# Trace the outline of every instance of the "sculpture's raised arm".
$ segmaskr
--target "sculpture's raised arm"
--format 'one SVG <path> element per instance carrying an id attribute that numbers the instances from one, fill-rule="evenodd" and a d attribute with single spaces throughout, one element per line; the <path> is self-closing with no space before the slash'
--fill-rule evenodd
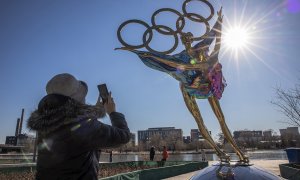
<path id="1" fill-rule="evenodd" d="M 216 41 L 214 49 L 211 55 L 218 55 L 219 49 L 220 51 L 221 41 L 222 21 L 223 20 L 222 9 L 222 8 L 217 12 L 218 16 L 217 22 L 214 25 L 210 31 L 205 39 L 198 43 L 193 47 L 194 51 L 195 51 L 200 54 L 200 53 L 204 52 L 204 53 L 207 57 L 208 55 L 209 48 L 215 38 L 216 38 Z"/>
<path id="2" fill-rule="evenodd" d="M 221 45 L 221 41 L 222 29 L 222 20 L 223 22 L 222 7 L 221 9 L 218 13 L 218 18 L 217 20 L 215 29 L 216 33 L 216 40 L 214 49 L 211 55 L 211 56 L 215 56 L 217 57 L 219 53 Z"/>

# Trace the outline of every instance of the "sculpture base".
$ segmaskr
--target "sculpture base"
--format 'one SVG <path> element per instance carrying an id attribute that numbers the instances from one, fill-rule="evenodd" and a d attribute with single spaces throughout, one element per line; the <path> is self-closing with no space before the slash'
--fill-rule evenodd
<path id="1" fill-rule="evenodd" d="M 224 163 L 218 163 L 201 170 L 190 179 L 193 180 L 221 180 L 219 179 L 228 180 L 234 180 L 238 179 L 247 180 L 280 180 L 281 178 L 261 168 L 255 166 L 251 164 L 228 163 L 222 164 Z"/>

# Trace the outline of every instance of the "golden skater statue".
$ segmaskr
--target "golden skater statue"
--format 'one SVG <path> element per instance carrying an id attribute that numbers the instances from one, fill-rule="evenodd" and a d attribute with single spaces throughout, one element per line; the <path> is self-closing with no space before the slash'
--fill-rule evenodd
<path id="1" fill-rule="evenodd" d="M 222 73 L 222 66 L 219 62 L 218 57 L 221 45 L 222 25 L 223 18 L 222 11 L 222 7 L 217 13 L 218 17 L 214 26 L 210 29 L 207 22 L 214 15 L 214 10 L 208 1 L 201 1 L 208 5 L 211 10 L 211 14 L 207 19 L 197 14 L 186 12 L 186 4 L 192 0 L 186 0 L 183 4 L 183 14 L 173 9 L 165 8 L 159 10 L 154 13 L 152 17 L 152 25 L 151 27 L 143 21 L 137 20 L 129 20 L 120 25 L 118 32 L 119 41 L 126 47 L 118 48 L 119 49 L 127 50 L 137 54 L 143 63 L 147 66 L 151 68 L 168 74 L 180 82 L 180 87 L 186 106 L 193 116 L 203 137 L 215 151 L 221 162 L 230 162 L 230 156 L 221 150 L 215 143 L 205 125 L 196 101 L 196 99 L 208 99 L 210 105 L 214 113 L 218 120 L 225 138 L 230 144 L 239 158 L 239 162 L 242 163 L 248 164 L 249 160 L 247 156 L 246 157 L 234 140 L 230 131 L 225 121 L 225 118 L 220 105 L 219 100 L 222 96 L 226 83 Z M 139 23 L 143 25 L 147 28 L 143 38 L 143 45 L 133 46 L 125 43 L 121 37 L 121 29 L 129 23 Z M 160 33 L 167 35 L 171 35 L 175 37 L 175 44 L 170 51 L 158 52 L 149 47 L 149 43 L 152 37 L 152 30 L 156 30 Z M 179 17 L 176 23 L 177 30 L 173 30 L 166 26 L 155 24 L 155 16 L 161 11 L 169 11 L 178 15 Z M 184 24 L 184 18 L 201 23 L 205 23 L 207 31 L 202 37 L 194 37 L 192 33 L 188 32 L 186 33 L 182 31 Z M 177 54 L 171 55 L 167 55 L 170 53 L 177 47 L 179 38 L 177 34 L 179 34 L 181 42 L 185 46 L 185 50 Z M 209 48 L 215 39 L 215 44 L 211 53 L 209 53 Z M 144 47 L 149 51 L 139 51 L 134 49 L 142 48 Z M 195 41 L 201 41 L 193 46 L 191 45 Z"/>

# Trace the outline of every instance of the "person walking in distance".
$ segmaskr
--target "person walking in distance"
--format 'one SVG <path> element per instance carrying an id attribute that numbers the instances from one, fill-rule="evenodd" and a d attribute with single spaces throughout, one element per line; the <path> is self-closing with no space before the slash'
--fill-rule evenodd
<path id="1" fill-rule="evenodd" d="M 109 157 L 109 162 L 112 162 L 112 150 L 110 150 Z"/>
<path id="2" fill-rule="evenodd" d="M 102 148 L 109 148 L 119 146 L 130 141 L 130 132 L 124 115 L 116 111 L 115 103 L 110 92 L 106 102 L 102 103 L 100 96 L 96 105 L 86 105 L 85 100 L 88 91 L 88 87 L 86 83 L 78 80 L 70 74 L 65 73 L 54 76 L 47 84 L 46 89 L 47 95 L 40 100 L 37 110 L 33 112 L 28 120 L 27 125 L 29 129 L 37 131 L 38 135 L 37 141 L 38 143 L 38 155 L 36 169 L 36 180 L 56 180 L 61 179 L 84 180 L 98 180 L 99 160 L 99 155 L 98 150 Z M 104 115 L 108 114 L 112 125 L 104 124 L 96 119 L 106 116 Z"/>
<path id="3" fill-rule="evenodd" d="M 155 152 L 155 148 L 153 145 L 150 149 L 150 161 L 153 161 L 154 160 Z"/>
<path id="4" fill-rule="evenodd" d="M 166 146 L 163 146 L 162 160 L 162 161 L 166 161 L 169 155 L 168 154 L 168 150 L 167 152 Z"/>
<path id="5" fill-rule="evenodd" d="M 201 149 L 201 153 L 202 161 L 206 161 L 206 155 L 204 149 Z"/>

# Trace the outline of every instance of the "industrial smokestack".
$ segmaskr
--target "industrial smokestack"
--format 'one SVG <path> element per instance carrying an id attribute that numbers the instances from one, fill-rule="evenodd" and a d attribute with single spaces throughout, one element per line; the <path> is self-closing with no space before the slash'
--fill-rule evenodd
<path id="1" fill-rule="evenodd" d="M 19 134 L 19 130 L 20 122 L 20 117 L 19 119 L 18 117 L 16 127 L 15 134 L 16 138 Z"/>
<path id="2" fill-rule="evenodd" d="M 19 130 L 19 134 L 23 133 L 22 132 L 22 127 L 24 114 L 24 109 L 23 107 L 21 117 Z"/>

